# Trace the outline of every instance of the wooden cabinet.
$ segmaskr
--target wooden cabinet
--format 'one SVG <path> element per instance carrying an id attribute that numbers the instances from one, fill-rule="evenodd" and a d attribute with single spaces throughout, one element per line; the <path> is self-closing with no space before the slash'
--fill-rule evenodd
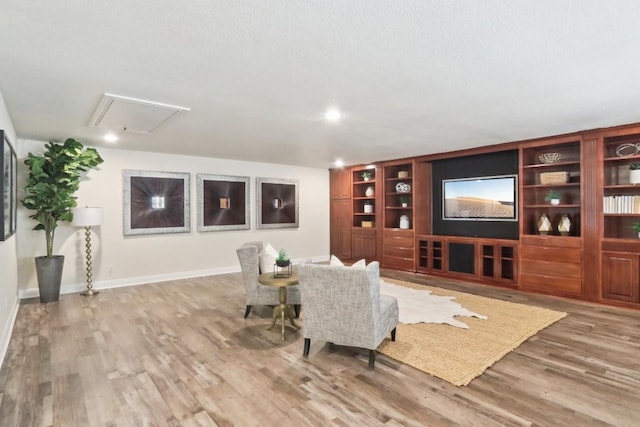
<path id="1" fill-rule="evenodd" d="M 640 287 L 639 266 L 640 256 L 636 253 L 612 252 L 603 252 L 602 257 L 602 281 L 603 285 L 602 292 L 602 297 L 606 299 L 631 302 L 639 302 Z"/>
<path id="2" fill-rule="evenodd" d="M 413 213 L 414 198 L 413 197 L 412 163 L 395 164 L 384 165 L 384 229 L 394 229 L 403 228 L 412 230 L 414 222 Z"/>
<path id="3" fill-rule="evenodd" d="M 415 271 L 414 266 L 414 236 L 412 230 L 388 229 L 383 230 L 382 261 L 382 266 L 386 268 L 390 268 L 409 271 Z"/>
<path id="4" fill-rule="evenodd" d="M 357 260 L 364 258 L 367 262 L 377 260 L 376 241 L 376 232 L 374 229 L 358 228 L 354 228 L 352 232 L 352 259 Z"/>
<path id="5" fill-rule="evenodd" d="M 347 169 L 330 169 L 330 199 L 349 199 L 351 196 L 351 172 Z"/>
<path id="6" fill-rule="evenodd" d="M 519 286 L 524 289 L 554 294 L 580 296 L 582 293 L 582 253 L 581 240 L 577 238 L 548 236 L 528 236 L 522 238 L 519 250 Z"/>
<path id="7" fill-rule="evenodd" d="M 330 219 L 331 223 L 330 234 L 330 253 L 336 256 L 342 260 L 346 260 L 351 259 L 352 236 L 351 217 L 351 199 L 331 199 L 330 204 Z"/>
<path id="8" fill-rule="evenodd" d="M 480 275 L 484 278 L 498 282 L 515 283 L 517 276 L 517 242 L 493 241 L 480 241 L 479 246 L 481 257 L 479 268 Z"/>
<path id="9" fill-rule="evenodd" d="M 353 227 L 372 228 L 376 226 L 377 215 L 376 196 L 376 168 L 363 168 L 352 170 L 352 184 L 353 218 L 352 223 Z"/>
<path id="10" fill-rule="evenodd" d="M 426 273 L 443 272 L 445 263 L 444 254 L 444 238 L 437 236 L 418 236 L 416 239 L 416 246 L 417 250 L 416 257 L 417 262 L 416 269 L 419 272 Z"/>

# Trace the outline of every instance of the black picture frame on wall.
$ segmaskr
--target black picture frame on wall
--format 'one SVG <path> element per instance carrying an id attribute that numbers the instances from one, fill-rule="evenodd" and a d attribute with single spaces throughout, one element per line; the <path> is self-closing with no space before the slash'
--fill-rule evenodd
<path id="1" fill-rule="evenodd" d="M 257 229 L 299 228 L 299 212 L 298 181 L 291 179 L 267 178 L 257 177 L 256 182 L 257 204 L 256 209 L 257 225 Z"/>
<path id="2" fill-rule="evenodd" d="M 198 232 L 237 230 L 246 230 L 250 229 L 249 213 L 250 209 L 249 202 L 249 177 L 197 174 L 197 208 L 198 223 Z"/>
<path id="3" fill-rule="evenodd" d="M 123 170 L 123 197 L 124 235 L 139 235 L 177 233 L 190 233 L 190 173 Z"/>
<path id="4" fill-rule="evenodd" d="M 2 142 L 2 150 L 0 150 L 0 186 L 2 193 L 2 201 L 0 204 L 0 241 L 5 241 L 15 233 L 17 218 L 17 156 L 13 146 L 10 141 L 6 131 L 0 129 L 0 138 Z"/>

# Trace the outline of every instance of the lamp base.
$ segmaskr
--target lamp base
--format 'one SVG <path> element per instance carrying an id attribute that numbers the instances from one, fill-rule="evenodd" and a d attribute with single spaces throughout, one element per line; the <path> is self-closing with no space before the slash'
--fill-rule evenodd
<path id="1" fill-rule="evenodd" d="M 86 296 L 91 296 L 95 295 L 99 293 L 100 292 L 92 289 L 89 289 L 85 291 L 80 293 L 81 295 Z"/>

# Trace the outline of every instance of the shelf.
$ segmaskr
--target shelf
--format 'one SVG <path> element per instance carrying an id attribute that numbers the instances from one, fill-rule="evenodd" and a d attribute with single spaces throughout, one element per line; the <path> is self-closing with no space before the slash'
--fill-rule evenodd
<path id="1" fill-rule="evenodd" d="M 384 179 L 387 181 L 404 181 L 406 180 L 411 181 L 412 179 L 412 177 L 410 176 L 401 178 L 395 177 L 391 177 Z"/>
<path id="2" fill-rule="evenodd" d="M 374 184 L 375 183 L 375 179 L 370 179 L 372 180 L 364 181 L 354 181 L 353 184 L 356 185 Z"/>
<path id="3" fill-rule="evenodd" d="M 566 162 L 560 162 L 545 164 L 546 163 L 534 164 L 529 164 L 523 165 L 523 169 L 537 169 L 552 168 L 566 166 L 571 166 L 580 165 L 580 161 L 570 161 Z"/>
<path id="4" fill-rule="evenodd" d="M 577 182 L 569 182 L 569 183 L 547 184 L 535 184 L 523 185 L 523 188 L 528 189 L 537 189 L 535 188 L 543 189 L 547 189 L 553 187 L 579 187 L 581 183 Z"/>
<path id="5" fill-rule="evenodd" d="M 612 190 L 619 189 L 633 189 L 638 190 L 639 193 L 640 191 L 640 185 L 636 184 L 616 184 L 614 185 L 606 185 L 602 188 L 607 189 L 614 189 Z"/>
<path id="6" fill-rule="evenodd" d="M 604 213 L 602 214 L 606 217 L 636 217 L 640 216 L 640 213 Z"/>
<path id="7" fill-rule="evenodd" d="M 558 205 L 542 204 L 537 204 L 535 205 L 526 205 L 522 206 L 526 209 L 526 208 L 531 209 L 538 209 L 542 208 L 557 209 L 576 208 L 580 208 L 580 204 L 562 204 Z"/>
<path id="8" fill-rule="evenodd" d="M 385 209 L 394 210 L 410 210 L 413 208 L 409 206 L 410 207 L 392 206 L 386 206 Z"/>

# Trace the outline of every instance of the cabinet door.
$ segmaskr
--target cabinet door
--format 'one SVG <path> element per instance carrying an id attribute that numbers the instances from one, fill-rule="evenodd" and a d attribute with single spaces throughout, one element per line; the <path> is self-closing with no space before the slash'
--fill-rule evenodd
<path id="1" fill-rule="evenodd" d="M 638 302 L 640 280 L 638 276 L 639 257 L 637 254 L 608 252 L 603 252 L 602 259 L 602 297 L 606 299 L 611 299 L 632 302 Z"/>
<path id="2" fill-rule="evenodd" d="M 351 217 L 350 209 L 351 203 L 349 199 L 337 199 L 331 200 L 330 221 L 331 225 L 330 240 L 330 253 L 341 259 L 351 259 Z"/>
<path id="3" fill-rule="evenodd" d="M 341 198 L 349 198 L 351 195 L 351 175 L 348 170 L 340 169 L 331 169 L 330 172 L 330 196 L 332 199 Z"/>
<path id="4" fill-rule="evenodd" d="M 352 259 L 357 260 L 364 258 L 369 262 L 376 260 L 376 235 L 375 230 L 353 230 Z"/>

